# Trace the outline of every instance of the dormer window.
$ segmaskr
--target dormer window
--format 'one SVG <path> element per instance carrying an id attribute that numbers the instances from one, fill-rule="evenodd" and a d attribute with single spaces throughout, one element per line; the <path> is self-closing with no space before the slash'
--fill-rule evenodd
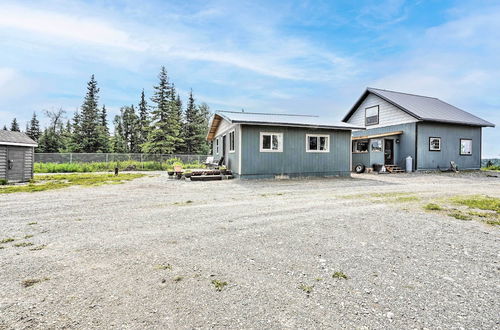
<path id="1" fill-rule="evenodd" d="M 379 123 L 379 107 L 378 105 L 376 106 L 369 107 L 365 109 L 365 124 L 366 126 L 375 125 Z"/>

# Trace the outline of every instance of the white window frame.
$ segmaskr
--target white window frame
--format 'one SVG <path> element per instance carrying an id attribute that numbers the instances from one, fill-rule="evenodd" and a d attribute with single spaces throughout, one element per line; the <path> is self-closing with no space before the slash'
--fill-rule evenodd
<path id="1" fill-rule="evenodd" d="M 429 151 L 441 151 L 441 137 L 429 137 Z M 439 142 L 439 147 L 437 148 L 433 148 L 432 145 L 432 140 L 438 140 Z"/>
<path id="2" fill-rule="evenodd" d="M 260 152 L 283 152 L 283 133 L 281 132 L 260 132 L 260 139 L 259 144 L 260 148 Z M 264 149 L 263 146 L 263 136 L 265 136 L 266 135 L 270 135 L 271 137 L 271 149 Z M 275 135 L 278 137 L 278 149 L 272 149 L 272 136 Z"/>
<path id="3" fill-rule="evenodd" d="M 369 150 L 371 152 L 384 152 L 384 139 L 380 138 L 373 138 L 375 139 L 370 139 Z M 380 150 L 374 150 L 373 147 L 373 143 L 376 141 L 380 141 L 381 145 L 380 146 Z"/>
<path id="4" fill-rule="evenodd" d="M 370 139 L 357 139 L 359 140 L 354 140 L 352 146 L 352 152 L 358 154 L 362 154 L 369 153 L 370 147 Z M 366 141 L 367 145 L 367 150 L 365 151 L 358 151 L 357 148 L 357 144 L 362 141 Z"/>
<path id="5" fill-rule="evenodd" d="M 379 105 L 374 105 L 376 106 L 372 106 L 365 108 L 365 126 L 379 125 L 378 124 L 380 123 L 380 109 Z M 376 109 L 377 113 L 376 118 L 377 116 L 377 121 L 372 123 L 368 123 L 368 118 L 376 117 L 374 116 L 367 117 L 367 111 Z"/>
<path id="6" fill-rule="evenodd" d="M 306 152 L 310 153 L 328 153 L 330 150 L 330 135 L 326 134 L 306 134 Z M 310 149 L 309 140 L 310 137 L 315 137 L 318 139 L 317 144 L 317 148 L 316 150 Z M 319 149 L 320 145 L 319 141 L 320 137 L 322 137 L 326 138 L 326 148 L 325 150 L 321 150 Z"/>
<path id="7" fill-rule="evenodd" d="M 218 156 L 219 152 L 219 142 L 220 138 L 218 136 L 216 139 L 216 153 Z"/>
<path id="8" fill-rule="evenodd" d="M 472 139 L 466 138 L 461 138 L 460 141 L 460 155 L 463 156 L 472 156 L 473 152 L 473 143 Z M 463 153 L 462 150 L 462 141 L 469 141 L 470 145 L 470 153 Z"/>
<path id="9" fill-rule="evenodd" d="M 229 137 L 228 142 L 229 146 L 228 151 L 230 153 L 235 153 L 235 131 L 234 129 L 230 131 L 229 131 L 228 135 Z"/>

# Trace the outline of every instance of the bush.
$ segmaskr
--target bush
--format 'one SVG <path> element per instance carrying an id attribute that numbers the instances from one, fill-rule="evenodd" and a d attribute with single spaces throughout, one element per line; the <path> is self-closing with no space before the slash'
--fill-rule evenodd
<path id="1" fill-rule="evenodd" d="M 0 185 L 7 185 L 8 183 L 8 181 L 7 180 L 2 178 L 1 180 L 0 178 Z"/>

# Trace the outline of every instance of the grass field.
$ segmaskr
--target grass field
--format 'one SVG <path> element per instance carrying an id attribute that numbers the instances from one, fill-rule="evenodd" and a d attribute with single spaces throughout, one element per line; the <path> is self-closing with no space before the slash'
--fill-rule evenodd
<path id="1" fill-rule="evenodd" d="M 145 176 L 145 174 L 130 173 L 124 174 L 120 174 L 116 176 L 112 174 L 93 174 L 69 174 L 47 175 L 42 175 L 36 176 L 28 185 L 10 185 L 0 186 L 0 194 L 4 194 L 22 192 L 36 192 L 48 190 L 59 189 L 75 185 L 86 186 L 96 186 L 106 184 L 118 184 Z"/>
<path id="2" fill-rule="evenodd" d="M 173 169 L 174 164 L 180 164 L 184 169 L 199 168 L 203 168 L 206 166 L 198 162 L 186 163 L 182 163 L 178 158 L 173 158 L 161 163 L 153 161 L 148 161 L 144 162 L 134 161 L 108 162 L 71 163 L 34 163 L 34 173 L 72 173 L 79 172 L 77 173 L 100 172 L 112 172 L 117 165 L 120 171 L 126 170 L 149 171 L 174 170 Z"/>

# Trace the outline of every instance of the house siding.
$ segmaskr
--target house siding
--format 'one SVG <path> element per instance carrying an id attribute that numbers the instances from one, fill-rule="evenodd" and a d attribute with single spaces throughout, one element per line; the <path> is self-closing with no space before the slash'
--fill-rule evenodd
<path id="1" fill-rule="evenodd" d="M 221 157 L 225 156 L 225 164 L 227 169 L 231 170 L 234 174 L 239 175 L 238 165 L 239 163 L 239 151 L 240 147 L 239 145 L 240 125 L 233 125 L 227 121 L 223 120 L 220 125 L 213 142 L 212 154 L 215 160 L 219 160 Z M 235 152 L 229 152 L 229 134 L 233 129 L 235 132 Z M 224 135 L 226 140 L 226 151 L 224 155 L 223 155 L 222 150 Z M 219 142 L 219 152 L 217 153 L 216 147 L 217 139 Z"/>
<path id="2" fill-rule="evenodd" d="M 401 135 L 385 137 L 381 139 L 391 139 L 395 140 L 399 139 L 399 143 L 394 142 L 394 164 L 402 168 L 406 169 L 406 157 L 411 156 L 414 162 L 415 162 L 415 158 L 416 150 L 415 145 L 416 131 L 417 123 L 407 123 L 405 124 L 395 125 L 368 129 L 363 131 L 359 131 L 353 132 L 353 137 L 367 136 L 372 135 L 381 134 L 398 131 L 403 131 Z M 373 164 L 384 164 L 384 151 L 380 152 L 371 152 L 371 145 L 368 153 L 353 153 L 353 167 L 357 164 L 361 163 L 368 167 L 372 167 Z M 412 165 L 415 170 L 415 163 Z"/>
<path id="3" fill-rule="evenodd" d="M 449 168 L 450 161 L 454 161 L 457 165 L 459 169 L 479 169 L 481 164 L 481 128 L 470 126 L 423 122 L 418 124 L 418 142 L 417 165 L 419 170 L 436 170 L 438 167 L 443 168 Z M 472 139 L 472 155 L 460 155 L 460 139 Z M 441 151 L 429 151 L 429 137 L 441 137 Z"/>
<path id="4" fill-rule="evenodd" d="M 259 178 L 274 177 L 278 175 L 287 175 L 291 177 L 308 176 L 350 176 L 350 151 L 351 131 L 312 129 L 288 127 L 247 125 L 242 125 L 240 131 L 242 135 L 241 171 L 240 178 Z M 260 152 L 260 132 L 272 132 L 283 133 L 283 152 Z M 306 134 L 326 134 L 330 136 L 330 150 L 326 153 L 320 153 L 306 152 Z"/>
<path id="5" fill-rule="evenodd" d="M 392 125 L 417 122 L 418 120 L 392 104 L 377 96 L 370 93 L 351 116 L 347 122 L 357 126 L 365 126 L 365 109 L 368 107 L 379 105 L 379 123 L 376 125 L 370 125 L 365 127 L 370 128 L 375 128 Z"/>

